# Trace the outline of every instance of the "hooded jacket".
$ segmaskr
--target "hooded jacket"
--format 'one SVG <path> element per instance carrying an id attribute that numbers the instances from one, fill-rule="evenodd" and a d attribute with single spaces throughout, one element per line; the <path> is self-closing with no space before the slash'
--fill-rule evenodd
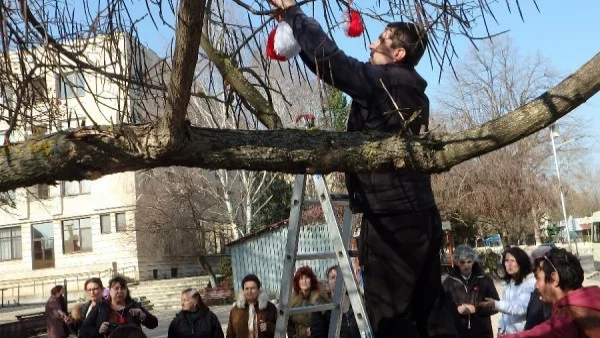
<path id="1" fill-rule="evenodd" d="M 283 18 L 293 29 L 294 35 L 302 49 L 300 56 L 307 67 L 329 84 L 339 89 L 353 98 L 347 128 L 348 132 L 368 132 L 397 133 L 409 130 L 413 136 L 427 129 L 429 117 L 429 100 L 425 94 L 426 82 L 416 71 L 413 66 L 402 62 L 384 65 L 373 65 L 347 56 L 323 31 L 317 21 L 305 15 L 299 7 L 292 7 L 284 13 Z M 378 172 L 346 173 L 346 183 L 350 197 L 350 205 L 353 211 L 375 214 L 392 214 L 427 210 L 435 206 L 429 174 L 409 169 L 396 169 L 391 166 Z M 406 129 L 404 121 L 412 121 Z"/>
<path id="2" fill-rule="evenodd" d="M 205 309 L 201 309 L 196 313 L 192 313 L 188 311 L 180 311 L 170 323 L 168 331 L 168 338 L 223 338 L 224 336 L 221 325 L 216 315 L 206 307 Z"/>
<path id="3" fill-rule="evenodd" d="M 478 262 L 474 262 L 471 275 L 467 281 L 461 277 L 460 269 L 456 266 L 450 273 L 443 283 L 444 290 L 449 293 L 453 302 L 457 306 L 463 304 L 471 304 L 476 306 L 476 311 L 474 314 L 458 315 L 460 323 L 457 328 L 459 333 L 459 338 L 493 338 L 493 333 L 491 317 L 496 311 L 477 306 L 481 302 L 487 297 L 499 300 L 499 296 L 497 291 L 491 278 L 483 274 L 482 270 Z"/>
<path id="4" fill-rule="evenodd" d="M 248 328 L 249 312 L 249 306 L 243 292 L 240 292 L 230 312 L 226 338 L 248 338 L 250 332 Z M 255 337 L 262 338 L 270 338 L 274 337 L 277 317 L 277 310 L 274 304 L 269 301 L 267 295 L 260 290 L 257 301 L 259 307 L 255 310 L 258 324 L 262 321 L 266 322 L 267 330 L 264 332 L 255 332 Z"/>
<path id="5" fill-rule="evenodd" d="M 554 303 L 552 310 L 552 316 L 546 321 L 535 327 L 530 330 L 511 335 L 503 336 L 503 338 L 534 338 L 538 337 L 559 338 L 595 338 L 600 337 L 600 287 L 596 286 L 584 287 L 567 293 L 567 295 Z"/>

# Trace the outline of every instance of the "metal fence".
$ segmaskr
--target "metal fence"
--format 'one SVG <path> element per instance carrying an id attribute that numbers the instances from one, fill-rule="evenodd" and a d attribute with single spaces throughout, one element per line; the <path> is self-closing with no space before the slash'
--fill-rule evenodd
<path id="1" fill-rule="evenodd" d="M 240 280 L 246 275 L 252 273 L 258 276 L 262 284 L 262 289 L 274 297 L 279 296 L 279 289 L 282 276 L 285 249 L 288 229 L 286 225 L 231 245 L 231 253 L 234 289 L 238 293 L 241 289 Z M 333 251 L 326 224 L 317 224 L 313 225 L 303 225 L 300 232 L 298 253 L 329 252 Z M 318 260 L 300 261 L 296 262 L 296 268 L 306 265 L 310 266 L 320 280 L 326 279 L 325 272 L 328 267 L 337 263 L 333 258 L 325 260 Z"/>

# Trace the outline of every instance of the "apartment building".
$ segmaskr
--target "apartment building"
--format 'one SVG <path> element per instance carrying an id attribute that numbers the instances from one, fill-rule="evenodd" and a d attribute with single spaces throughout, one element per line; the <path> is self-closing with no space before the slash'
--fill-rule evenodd
<path id="1" fill-rule="evenodd" d="M 180 235 L 167 236 L 140 230 L 138 225 L 143 214 L 139 211 L 140 205 L 147 197 L 141 184 L 141 174 L 137 172 L 126 172 L 106 176 L 92 181 L 60 182 L 56 185 L 41 184 L 0 194 L 0 284 L 20 279 L 71 275 L 81 273 L 106 271 L 116 262 L 120 273 L 133 274 L 141 280 L 198 274 L 201 270 L 194 254 L 195 243 Z M 50 69 L 38 66 L 29 82 L 29 95 L 18 94 L 15 86 L 5 82 L 2 95 L 3 111 L 17 102 L 30 105 L 26 113 L 32 118 L 23 120 L 10 135 L 10 142 L 17 142 L 31 136 L 82 126 L 117 124 L 123 122 L 138 122 L 161 114 L 160 100 L 146 100 L 143 91 L 134 84 L 127 84 L 121 79 L 130 78 L 129 74 L 144 67 L 145 73 L 138 73 L 147 78 L 157 77 L 162 74 L 161 60 L 154 52 L 132 41 L 126 33 L 72 41 L 73 48 L 96 68 L 82 68 L 64 55 L 55 55 L 47 51 L 33 51 L 27 58 L 40 64 L 60 64 Z M 0 123 L 0 142 L 4 143 L 4 136 L 9 128 L 4 117 Z"/>

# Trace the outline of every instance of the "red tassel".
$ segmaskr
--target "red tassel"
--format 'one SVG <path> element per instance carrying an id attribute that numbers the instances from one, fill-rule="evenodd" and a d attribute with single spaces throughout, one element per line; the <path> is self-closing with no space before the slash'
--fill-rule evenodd
<path id="1" fill-rule="evenodd" d="M 346 34 L 350 37 L 357 37 L 361 35 L 364 31 L 364 27 L 361 15 L 357 10 L 350 8 L 348 12 L 345 14 L 346 30 Z"/>
<path id="2" fill-rule="evenodd" d="M 268 36 L 266 48 L 266 53 L 269 58 L 279 61 L 286 61 L 287 59 L 283 56 L 279 54 L 275 51 L 274 45 L 275 35 L 277 28 L 276 26 L 269 34 Z"/>

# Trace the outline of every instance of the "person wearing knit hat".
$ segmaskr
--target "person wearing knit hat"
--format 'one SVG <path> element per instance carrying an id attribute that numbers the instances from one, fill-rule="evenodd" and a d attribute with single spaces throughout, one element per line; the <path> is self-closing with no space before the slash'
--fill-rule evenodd
<path id="1" fill-rule="evenodd" d="M 290 302 L 290 308 L 314 305 L 319 303 L 326 302 L 326 297 L 321 293 L 318 280 L 312 269 L 308 266 L 302 266 L 295 272 L 293 280 L 293 293 Z M 305 313 L 299 314 L 290 315 L 288 323 L 287 332 L 288 338 L 306 338 L 311 336 L 310 331 L 310 313 Z"/>

